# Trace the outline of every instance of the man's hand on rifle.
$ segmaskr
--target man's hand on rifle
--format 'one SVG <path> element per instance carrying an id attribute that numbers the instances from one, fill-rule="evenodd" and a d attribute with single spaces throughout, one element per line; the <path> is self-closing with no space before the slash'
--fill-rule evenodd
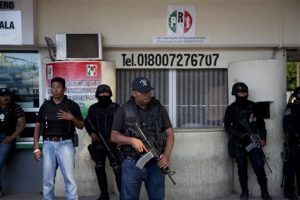
<path id="1" fill-rule="evenodd" d="M 97 135 L 96 133 L 91 133 L 90 135 L 92 142 L 100 141 L 100 140 Z"/>
<path id="2" fill-rule="evenodd" d="M 145 146 L 141 140 L 136 138 L 132 137 L 130 141 L 131 146 L 134 148 L 136 152 L 141 153 L 144 151 L 148 152 L 147 148 Z"/>
<path id="3" fill-rule="evenodd" d="M 266 145 L 266 140 L 262 140 L 261 138 L 260 143 L 262 147 Z"/>
<path id="4" fill-rule="evenodd" d="M 168 167 L 169 163 L 169 157 L 163 154 L 161 154 L 161 156 L 158 162 L 158 164 L 160 168 L 164 168 Z"/>

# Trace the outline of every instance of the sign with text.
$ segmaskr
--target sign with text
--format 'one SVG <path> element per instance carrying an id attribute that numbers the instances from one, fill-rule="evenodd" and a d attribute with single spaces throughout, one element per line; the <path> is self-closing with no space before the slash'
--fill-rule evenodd
<path id="1" fill-rule="evenodd" d="M 21 11 L 0 11 L 0 45 L 21 45 L 22 43 L 22 24 Z"/>
<path id="2" fill-rule="evenodd" d="M 101 62 L 95 61 L 63 61 L 59 62 L 52 62 L 46 64 L 46 81 L 47 79 L 46 86 L 47 86 L 46 91 L 46 95 L 47 97 L 51 95 L 51 79 L 58 76 L 64 78 L 66 82 L 67 89 L 65 94 L 71 99 L 77 103 L 78 103 L 81 109 L 83 116 L 86 116 L 89 106 L 93 103 L 95 103 L 95 93 L 96 89 L 101 82 L 101 74 L 102 76 L 101 67 Z"/>
<path id="3" fill-rule="evenodd" d="M 184 36 L 188 37 L 195 36 L 195 27 L 196 21 L 195 23 L 196 18 L 196 14 L 194 6 L 168 6 L 167 11 L 167 36 Z"/>

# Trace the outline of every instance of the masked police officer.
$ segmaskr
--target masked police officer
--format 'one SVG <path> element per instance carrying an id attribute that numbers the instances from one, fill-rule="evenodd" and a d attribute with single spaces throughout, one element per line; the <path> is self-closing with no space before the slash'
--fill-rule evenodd
<path id="1" fill-rule="evenodd" d="M 263 119 L 258 113 L 254 102 L 248 100 L 248 88 L 246 84 L 242 82 L 238 82 L 233 85 L 232 90 L 232 95 L 235 95 L 236 99 L 237 100 L 227 107 L 225 114 L 224 121 L 225 130 L 231 137 L 229 141 L 229 149 L 231 156 L 235 157 L 237 163 L 239 180 L 242 192 L 239 199 L 246 200 L 249 198 L 248 184 L 247 165 L 247 157 L 249 156 L 250 161 L 257 177 L 257 179 L 261 189 L 261 198 L 267 200 L 271 200 L 270 196 L 267 189 L 267 180 L 264 168 L 264 161 L 261 153 L 262 153 L 260 148 L 252 148 L 249 152 L 245 149 L 250 146 L 251 140 L 250 138 L 251 134 L 257 134 L 260 138 L 260 145 L 263 146 L 266 144 L 266 133 L 265 124 Z"/>
<path id="2" fill-rule="evenodd" d="M 292 95 L 295 98 L 293 102 L 288 103 L 286 108 L 285 113 L 283 120 L 283 127 L 285 134 L 285 141 L 287 149 L 287 156 L 284 168 L 285 168 L 284 173 L 284 195 L 287 199 L 294 200 L 298 199 L 294 191 L 294 183 L 296 174 L 300 172 L 300 122 L 300 87 L 297 87 L 294 91 Z"/>
<path id="3" fill-rule="evenodd" d="M 120 154 L 116 144 L 110 142 L 110 134 L 113 121 L 115 113 L 120 106 L 111 100 L 112 93 L 111 89 L 108 85 L 102 84 L 96 88 L 95 96 L 98 100 L 98 102 L 90 106 L 87 116 L 85 120 L 85 126 L 87 131 L 91 137 L 92 143 L 88 148 L 92 158 L 96 162 L 95 170 L 101 194 L 98 200 L 109 200 L 108 188 L 106 172 L 105 171 L 106 158 L 107 156 L 112 167 L 115 175 L 116 184 L 120 193 L 121 181 L 121 170 L 119 154 Z M 98 134 L 102 135 L 109 149 L 106 149 L 106 147 L 101 140 L 100 136 Z M 110 153 L 114 154 L 111 157 Z M 95 128 L 96 130 L 92 129 Z"/>
<path id="4" fill-rule="evenodd" d="M 13 148 L 15 144 L 16 139 L 21 133 L 24 130 L 25 126 L 25 117 L 24 112 L 21 107 L 13 102 L 12 101 L 12 95 L 9 89 L 7 88 L 0 88 L 0 173 L 1 175 L 1 170 L 9 154 Z M 1 177 L 0 178 L 0 197 L 2 196 L 2 192 Z"/>
<path id="5" fill-rule="evenodd" d="M 142 182 L 144 180 L 149 200 L 163 200 L 165 195 L 164 176 L 161 168 L 165 168 L 169 165 L 169 161 L 174 142 L 174 135 L 172 127 L 167 111 L 156 98 L 152 97 L 151 90 L 153 89 L 150 84 L 149 80 L 144 77 L 136 77 L 132 83 L 132 96 L 129 101 L 120 108 L 116 114 L 113 124 L 111 136 L 112 141 L 120 144 L 124 159 L 122 163 L 122 179 L 121 200 L 139 200 L 139 195 Z M 159 150 L 162 155 L 159 161 L 153 159 L 146 164 L 143 169 L 136 167 L 137 160 L 147 151 L 147 149 L 141 140 L 135 133 L 131 124 L 137 123 L 140 126 L 147 138 L 157 144 Z"/>

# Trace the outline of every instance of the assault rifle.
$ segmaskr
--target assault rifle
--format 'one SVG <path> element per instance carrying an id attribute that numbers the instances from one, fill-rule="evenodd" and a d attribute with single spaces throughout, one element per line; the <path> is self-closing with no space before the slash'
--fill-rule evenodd
<path id="1" fill-rule="evenodd" d="M 242 127 L 246 129 L 246 130 L 249 134 L 250 139 L 251 143 L 245 148 L 247 152 L 251 151 L 253 148 L 257 148 L 259 151 L 270 172 L 271 174 L 272 172 L 272 171 L 267 161 L 267 159 L 262 149 L 262 147 L 260 143 L 260 139 L 258 135 L 254 133 L 253 132 L 249 125 L 249 124 L 245 118 L 244 119 L 239 122 L 239 123 Z"/>
<path id="2" fill-rule="evenodd" d="M 148 139 L 140 128 L 136 122 L 135 121 L 134 126 L 135 128 L 139 137 L 147 148 L 148 152 L 141 157 L 137 162 L 136 166 L 141 169 L 145 166 L 145 164 L 149 162 L 152 158 L 156 158 L 154 159 L 158 160 L 161 158 L 161 154 L 157 149 L 155 144 L 148 140 Z M 175 173 L 175 171 L 171 171 L 168 166 L 165 168 L 161 168 L 162 172 L 165 174 L 167 174 L 173 184 L 176 185 L 176 183 L 172 177 Z"/>
<path id="3" fill-rule="evenodd" d="M 96 129 L 89 118 L 87 117 L 86 119 L 89 124 L 90 124 L 91 128 L 95 131 L 101 142 L 104 146 L 108 153 L 108 155 L 111 159 L 110 158 L 111 162 L 111 165 L 114 171 L 117 170 L 119 163 L 120 165 L 120 160 L 116 157 L 112 150 L 110 146 L 107 142 L 103 136 L 100 132 L 100 131 Z"/>

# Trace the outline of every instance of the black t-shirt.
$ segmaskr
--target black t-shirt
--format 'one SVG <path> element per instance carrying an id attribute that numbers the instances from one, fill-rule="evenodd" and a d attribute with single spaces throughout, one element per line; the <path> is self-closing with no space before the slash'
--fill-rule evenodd
<path id="1" fill-rule="evenodd" d="M 59 120 L 57 117 L 57 113 L 60 109 L 66 111 L 70 111 L 74 117 L 80 120 L 83 120 L 79 105 L 65 96 L 63 100 L 60 103 L 56 104 L 51 97 L 50 100 L 46 100 L 42 105 L 39 111 L 37 118 L 37 122 L 42 124 L 43 126 L 47 120 L 47 125 L 51 133 L 52 131 L 54 136 L 56 131 L 60 136 L 64 131 L 65 133 L 65 130 L 58 130 L 60 129 L 64 129 L 64 128 L 68 123 L 67 127 L 70 123 L 70 127 L 68 127 L 68 132 L 69 135 L 74 133 L 75 129 L 75 125 L 72 121 L 64 120 Z M 44 127 L 42 127 L 45 131 Z M 44 131 L 43 132 L 44 135 Z"/>
<path id="2" fill-rule="evenodd" d="M 6 108 L 4 109 L 0 108 L 0 134 L 10 135 L 15 131 L 18 118 L 22 117 L 25 115 L 23 109 L 17 104 L 11 104 Z"/>

